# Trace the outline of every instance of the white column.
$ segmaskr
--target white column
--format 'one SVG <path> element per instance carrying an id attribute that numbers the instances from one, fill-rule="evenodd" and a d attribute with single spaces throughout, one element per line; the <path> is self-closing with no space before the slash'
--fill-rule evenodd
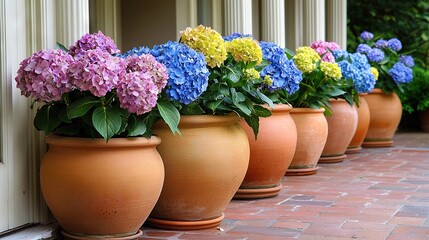
<path id="1" fill-rule="evenodd" d="M 101 31 L 107 36 L 108 36 L 114 40 L 118 48 L 121 49 L 121 17 L 120 0 L 94 0 L 90 2 L 90 32 L 96 32 Z"/>
<path id="2" fill-rule="evenodd" d="M 252 0 L 224 0 L 224 6 L 225 22 L 224 35 L 229 35 L 236 32 L 244 34 L 253 34 L 252 27 Z"/>
<path id="3" fill-rule="evenodd" d="M 276 44 L 283 48 L 285 47 L 285 39 L 286 35 L 285 26 L 285 4 L 284 0 L 271 0 L 267 1 L 262 1 L 261 12 L 262 10 L 262 36 L 261 40 L 277 43 Z"/>
<path id="4" fill-rule="evenodd" d="M 287 31 L 286 38 L 286 47 L 294 52 L 296 48 L 303 46 L 303 4 L 302 0 L 286 0 L 286 33 Z"/>
<path id="5" fill-rule="evenodd" d="M 307 46 L 311 44 L 312 42 L 320 40 L 325 40 L 325 0 L 303 0 L 303 44 Z"/>
<path id="6" fill-rule="evenodd" d="M 225 32 L 223 30 L 222 7 L 222 3 L 221 0 L 212 0 L 212 28 L 218 32 L 221 33 Z"/>
<path id="7" fill-rule="evenodd" d="M 89 0 L 56 0 L 57 9 L 57 41 L 68 47 L 76 41 L 83 35 L 89 32 Z"/>
<path id="8" fill-rule="evenodd" d="M 184 30 L 188 27 L 196 27 L 197 25 L 197 1 L 195 0 L 176 0 L 176 35 L 178 40 L 182 34 L 179 32 Z"/>
<path id="9" fill-rule="evenodd" d="M 326 0 L 326 41 L 332 41 L 336 42 L 340 45 L 342 49 L 346 49 L 347 45 L 347 0 Z"/>

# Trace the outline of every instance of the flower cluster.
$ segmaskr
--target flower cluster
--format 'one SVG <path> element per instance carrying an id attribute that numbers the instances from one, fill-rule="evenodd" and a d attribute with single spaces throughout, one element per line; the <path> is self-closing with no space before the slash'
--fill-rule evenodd
<path id="1" fill-rule="evenodd" d="M 322 61 L 320 64 L 320 68 L 321 70 L 325 75 L 326 76 L 330 78 L 338 79 L 342 77 L 341 70 L 338 65 L 337 63 L 330 62 L 326 62 Z"/>
<path id="2" fill-rule="evenodd" d="M 321 60 L 320 56 L 319 55 L 316 51 L 309 47 L 300 47 L 296 50 L 296 54 L 293 58 L 296 65 L 298 69 L 304 73 L 314 72 L 313 71 L 317 69 L 315 68 L 317 67 L 316 63 Z"/>
<path id="3" fill-rule="evenodd" d="M 331 42 L 319 41 L 315 41 L 317 42 L 313 42 L 310 46 L 312 48 L 322 57 L 322 61 L 333 62 L 335 62 L 335 59 L 332 54 L 332 51 L 336 50 L 340 50 L 342 48 L 335 42 Z"/>
<path id="4" fill-rule="evenodd" d="M 116 54 L 120 53 L 120 51 L 117 47 L 113 40 L 109 37 L 104 35 L 100 30 L 98 33 L 90 34 L 88 33 L 84 35 L 76 42 L 71 46 L 70 47 L 69 52 L 72 56 L 76 56 L 89 50 L 93 50 L 98 48 L 112 55 L 112 54 Z"/>
<path id="5" fill-rule="evenodd" d="M 66 53 L 60 50 L 43 50 L 33 54 L 32 56 L 22 61 L 16 77 L 17 87 L 21 90 L 21 94 L 39 101 L 49 102 L 61 100 L 62 95 L 71 91 L 72 85 L 68 79 L 67 70 L 73 61 L 72 57 Z"/>
<path id="6" fill-rule="evenodd" d="M 410 56 L 397 54 L 402 48 L 402 42 L 396 38 L 392 38 L 388 40 L 378 39 L 369 32 L 363 32 L 360 37 L 363 39 L 363 43 L 359 44 L 356 51 L 359 53 L 367 55 L 370 65 L 376 69 L 379 74 L 372 74 L 379 77 L 375 87 L 382 88 L 385 92 L 398 91 L 402 91 L 401 85 L 412 81 L 413 77 L 411 68 L 414 66 L 414 59 Z"/>
<path id="7" fill-rule="evenodd" d="M 200 25 L 195 28 L 186 28 L 182 33 L 181 38 L 181 42 L 193 49 L 203 53 L 206 59 L 207 64 L 211 67 L 219 66 L 225 61 L 226 57 L 226 48 L 225 43 L 221 35 L 209 27 Z"/>
<path id="8" fill-rule="evenodd" d="M 244 38 L 236 38 L 229 42 L 226 42 L 226 48 L 227 52 L 231 54 L 233 57 L 235 61 L 240 62 L 249 63 L 254 62 L 259 65 L 262 61 L 262 50 L 257 41 L 250 37 L 246 37 Z"/>

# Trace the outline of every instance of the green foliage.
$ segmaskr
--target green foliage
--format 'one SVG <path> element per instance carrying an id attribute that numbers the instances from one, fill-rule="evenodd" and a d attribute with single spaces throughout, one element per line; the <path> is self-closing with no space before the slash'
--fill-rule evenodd
<path id="1" fill-rule="evenodd" d="M 421 111 L 425 110 L 429 108 L 429 70 L 419 67 L 414 67 L 413 71 L 414 77 L 413 81 L 405 86 L 403 93 L 399 94 L 403 106 L 403 110 L 411 114 L 416 111 Z"/>

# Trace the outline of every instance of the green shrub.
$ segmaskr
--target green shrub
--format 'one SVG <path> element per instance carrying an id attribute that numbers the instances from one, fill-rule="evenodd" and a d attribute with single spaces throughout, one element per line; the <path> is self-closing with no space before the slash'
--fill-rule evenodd
<path id="1" fill-rule="evenodd" d="M 403 106 L 403 110 L 411 114 L 416 111 L 422 111 L 429 108 L 429 70 L 421 67 L 416 66 L 413 70 L 414 80 L 408 84 L 404 86 L 404 92 L 399 95 Z"/>

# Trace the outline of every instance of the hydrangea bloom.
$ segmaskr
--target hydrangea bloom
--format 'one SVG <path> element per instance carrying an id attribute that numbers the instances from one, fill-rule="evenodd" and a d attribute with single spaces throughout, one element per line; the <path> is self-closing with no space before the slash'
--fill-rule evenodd
<path id="1" fill-rule="evenodd" d="M 321 59 L 318 53 L 313 49 L 309 47 L 300 47 L 296 50 L 296 54 L 293 58 L 295 64 L 299 70 L 305 73 L 312 72 L 316 69 L 316 62 L 320 61 Z"/>
<path id="2" fill-rule="evenodd" d="M 334 50 L 332 53 L 336 60 L 337 59 L 346 58 L 350 55 L 349 54 L 346 50 Z"/>
<path id="3" fill-rule="evenodd" d="M 374 87 L 375 83 L 375 78 L 367 59 L 365 55 L 359 53 L 349 54 L 349 58 L 342 60 L 338 64 L 341 69 L 342 74 L 344 78 L 353 80 L 353 84 L 355 89 L 360 93 L 367 93 L 371 91 Z"/>
<path id="4" fill-rule="evenodd" d="M 384 59 L 385 55 L 383 51 L 377 48 L 374 48 L 367 52 L 367 56 L 370 61 L 372 62 L 376 62 L 376 63 L 380 62 Z"/>
<path id="5" fill-rule="evenodd" d="M 136 55 L 149 54 L 150 52 L 150 48 L 144 46 L 142 47 L 137 48 L 135 47 L 130 50 L 126 52 L 121 55 L 122 58 L 126 58 L 132 55 Z"/>
<path id="6" fill-rule="evenodd" d="M 75 61 L 70 64 L 68 71 L 71 81 L 80 91 L 90 91 L 94 96 L 101 97 L 106 95 L 106 93 L 117 87 L 120 80 L 124 77 L 125 71 L 123 62 L 119 57 L 113 56 L 108 52 L 97 48 L 97 49 L 85 51 L 75 57 Z"/>
<path id="7" fill-rule="evenodd" d="M 373 67 L 371 67 L 371 71 L 375 78 L 375 80 L 378 80 L 379 74 L 379 73 L 377 69 Z"/>
<path id="8" fill-rule="evenodd" d="M 412 73 L 412 69 L 408 67 L 404 64 L 400 62 L 398 62 L 393 65 L 393 66 L 388 72 L 389 74 L 397 84 L 406 83 L 408 83 L 412 81 L 413 77 Z"/>
<path id="9" fill-rule="evenodd" d="M 369 45 L 365 44 L 359 44 L 356 50 L 356 52 L 361 53 L 367 53 L 371 51 L 372 49 Z"/>
<path id="10" fill-rule="evenodd" d="M 15 79 L 17 84 L 16 86 L 21 90 L 21 94 L 27 97 L 31 97 L 37 100 L 48 102 L 61 100 L 62 94 L 71 91 L 73 85 L 68 81 L 67 70 L 73 59 L 70 55 L 63 51 L 58 49 L 59 50 L 44 50 L 34 53 L 31 57 L 24 59 L 21 63 Z"/>
<path id="11" fill-rule="evenodd" d="M 414 66 L 414 61 L 412 57 L 408 55 L 403 55 L 399 57 L 398 61 L 404 63 L 407 67 L 411 67 L 410 68 Z"/>
<path id="12" fill-rule="evenodd" d="M 232 39 L 240 38 L 244 38 L 249 37 L 253 38 L 254 37 L 250 34 L 232 33 L 234 34 L 228 35 L 230 36 L 225 36 L 223 37 L 224 41 L 229 41 L 227 42 L 234 40 Z"/>
<path id="13" fill-rule="evenodd" d="M 342 77 L 341 70 L 338 65 L 337 63 L 329 62 L 323 62 L 323 60 L 320 64 L 321 71 L 328 77 L 336 79 L 338 79 Z"/>
<path id="14" fill-rule="evenodd" d="M 293 94 L 295 92 L 299 89 L 299 85 L 302 80 L 302 73 L 298 70 L 293 61 L 288 60 L 281 47 L 280 47 L 274 43 L 265 42 L 261 41 L 260 44 L 261 45 L 264 59 L 272 63 L 266 67 L 261 71 L 260 76 L 265 79 L 267 75 L 273 80 L 267 87 L 272 91 L 279 89 L 285 89 L 289 94 Z"/>
<path id="15" fill-rule="evenodd" d="M 365 31 L 361 33 L 360 36 L 363 40 L 367 41 L 373 39 L 374 35 L 371 33 L 367 31 Z"/>
<path id="16" fill-rule="evenodd" d="M 93 50 L 97 48 L 101 49 L 102 51 L 106 51 L 111 54 L 116 54 L 120 53 L 120 51 L 117 47 L 114 42 L 110 37 L 106 36 L 100 31 L 98 33 L 90 34 L 88 33 L 84 35 L 76 42 L 70 47 L 69 52 L 72 56 L 75 56 L 81 54 L 81 53 L 89 50 Z"/>
<path id="17" fill-rule="evenodd" d="M 155 57 L 149 54 L 145 54 L 139 55 L 135 54 L 124 59 L 124 62 L 126 66 L 126 73 L 135 72 L 143 72 L 152 76 L 152 80 L 157 88 L 158 88 L 159 92 L 166 86 L 168 78 L 168 74 L 167 69 L 163 64 L 158 62 Z"/>
<path id="18" fill-rule="evenodd" d="M 381 39 L 377 41 L 376 40 L 375 47 L 380 49 L 387 48 L 388 44 L 389 43 L 385 40 Z"/>
<path id="19" fill-rule="evenodd" d="M 226 49 L 229 54 L 230 52 L 236 62 L 241 62 L 239 61 L 246 63 L 253 62 L 257 62 L 255 63 L 260 64 L 262 61 L 262 50 L 257 41 L 249 37 L 245 38 L 238 38 L 234 39 L 230 42 L 226 42 Z"/>
<path id="20" fill-rule="evenodd" d="M 181 41 L 186 45 L 193 49 L 203 53 L 206 59 L 207 65 L 213 68 L 214 67 L 222 65 L 226 58 L 226 48 L 225 43 L 221 35 L 217 32 L 209 27 L 205 27 L 200 25 L 195 28 L 186 28 L 182 33 L 181 37 Z"/>
<path id="21" fill-rule="evenodd" d="M 244 78 L 249 79 L 258 79 L 259 77 L 259 72 L 254 68 L 249 68 L 251 69 L 246 69 L 244 72 Z"/>
<path id="22" fill-rule="evenodd" d="M 206 66 L 204 55 L 190 48 L 183 44 L 170 41 L 162 45 L 157 45 L 151 50 L 151 54 L 160 62 L 167 66 L 169 78 L 167 85 L 166 93 L 169 98 L 185 104 L 188 104 L 195 100 L 207 89 L 209 72 Z"/>
<path id="23" fill-rule="evenodd" d="M 310 46 L 312 48 L 322 57 L 322 61 L 334 62 L 336 60 L 335 59 L 331 52 L 335 50 L 340 50 L 341 48 L 338 44 L 334 42 L 316 41 L 317 42 L 313 42 Z"/>
<path id="24" fill-rule="evenodd" d="M 387 41 L 387 47 L 394 51 L 396 51 L 396 52 L 401 50 L 402 49 L 402 45 L 400 41 L 396 38 L 393 38 Z"/>

